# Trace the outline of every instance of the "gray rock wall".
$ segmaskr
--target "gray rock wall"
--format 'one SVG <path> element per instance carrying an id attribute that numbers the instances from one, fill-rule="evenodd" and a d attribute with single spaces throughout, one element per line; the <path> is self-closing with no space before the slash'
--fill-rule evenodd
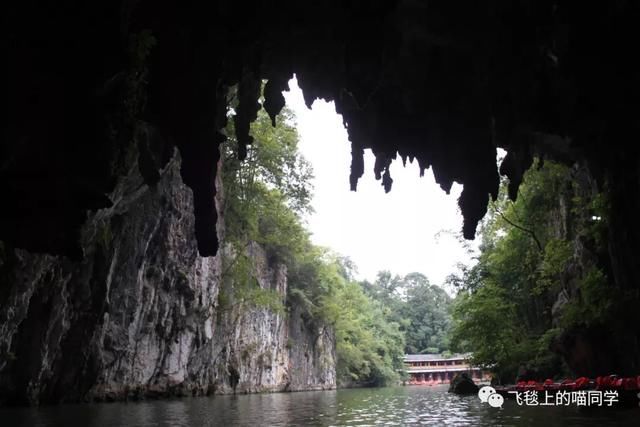
<path id="1" fill-rule="evenodd" d="M 572 185 L 559 193 L 557 207 L 550 212 L 550 225 L 555 237 L 571 242 L 573 253 L 561 278 L 562 286 L 555 296 L 551 312 L 553 326 L 560 328 L 561 333 L 551 344 L 552 350 L 559 354 L 573 375 L 593 377 L 612 374 L 634 376 L 640 369 L 640 334 L 637 325 L 637 293 L 630 291 L 620 278 L 618 252 L 612 247 L 616 244 L 612 237 L 615 231 L 614 211 L 604 215 L 607 223 L 606 234 L 601 236 L 602 242 L 598 243 L 591 234 L 580 230 L 581 224 L 589 221 L 594 213 L 587 206 L 577 210 L 570 200 L 577 198 L 583 201 L 592 200 L 602 191 L 589 169 L 583 164 L 575 164 L 572 170 Z M 587 275 L 594 267 L 602 272 L 605 279 L 603 295 L 615 297 L 615 310 L 604 307 L 603 312 L 608 314 L 595 320 L 586 318 L 567 327 L 562 325 L 562 317 L 568 306 L 583 300 L 583 284 Z M 585 304 L 594 304 L 592 299 Z M 608 301 L 602 301 L 603 306 Z"/>
<path id="2" fill-rule="evenodd" d="M 146 185 L 135 162 L 110 196 L 115 205 L 90 215 L 82 230 L 84 257 L 79 263 L 62 257 L 33 254 L 0 246 L 0 400 L 11 403 L 27 403 L 92 400 L 113 400 L 158 396 L 335 388 L 335 346 L 331 332 L 309 330 L 299 316 L 277 313 L 261 308 L 242 306 L 224 312 L 217 310 L 221 270 L 220 257 L 200 257 L 194 236 L 193 193 L 183 184 L 180 174 L 180 157 L 177 152 L 161 172 L 157 185 Z M 286 299 L 286 270 L 284 266 L 268 267 L 263 250 L 254 244 L 251 254 L 260 287 L 277 290 Z M 218 226 L 219 236 L 224 230 L 221 215 Z"/>

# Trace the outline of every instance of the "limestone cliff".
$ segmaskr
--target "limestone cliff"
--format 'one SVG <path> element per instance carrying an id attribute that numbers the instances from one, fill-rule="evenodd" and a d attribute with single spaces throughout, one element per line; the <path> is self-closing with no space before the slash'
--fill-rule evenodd
<path id="1" fill-rule="evenodd" d="M 570 172 L 571 184 L 557 192 L 557 207 L 549 212 L 549 226 L 555 238 L 566 240 L 571 243 L 572 253 L 566 264 L 561 279 L 561 287 L 553 296 L 554 300 L 551 312 L 553 323 L 560 333 L 551 344 L 551 349 L 560 355 L 571 372 L 578 376 L 592 376 L 615 374 L 624 375 L 635 375 L 640 368 L 640 335 L 638 331 L 636 317 L 638 296 L 637 291 L 626 288 L 619 274 L 620 263 L 611 235 L 617 232 L 609 207 L 599 207 L 610 195 L 610 190 L 600 187 L 587 166 L 583 164 L 575 164 Z M 577 313 L 571 321 L 566 321 L 567 310 Z"/>
<path id="2" fill-rule="evenodd" d="M 220 254 L 213 257 L 201 257 L 198 253 L 194 230 L 193 193 L 182 183 L 178 150 L 150 186 L 143 177 L 144 156 L 135 156 L 110 196 L 114 206 L 89 214 L 82 231 L 83 261 L 73 261 L 65 257 L 34 254 L 0 244 L 0 401 L 18 403 L 127 399 L 153 396 L 335 388 L 335 344 L 332 332 L 310 330 L 297 314 L 276 313 L 263 308 L 240 306 L 228 311 L 218 310 L 221 272 Z M 264 251 L 254 245 L 251 254 L 259 286 L 274 289 L 286 299 L 287 278 L 284 266 L 268 266 Z M 217 226 L 219 239 L 225 228 L 220 217 Z"/>

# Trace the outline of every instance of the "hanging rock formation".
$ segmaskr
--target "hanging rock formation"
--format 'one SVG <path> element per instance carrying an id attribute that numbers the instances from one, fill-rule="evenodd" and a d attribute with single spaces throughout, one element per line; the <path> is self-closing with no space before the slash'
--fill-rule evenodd
<path id="1" fill-rule="evenodd" d="M 460 199 L 465 237 L 472 238 L 478 221 L 484 215 L 489 195 L 495 197 L 499 182 L 494 160 L 496 145 L 510 151 L 501 170 L 512 179 L 511 194 L 515 198 L 518 184 L 535 152 L 567 161 L 585 158 L 601 180 L 609 180 L 616 196 L 615 209 L 638 209 L 638 148 L 625 142 L 640 129 L 636 117 L 640 85 L 631 54 L 637 34 L 638 4 L 629 1 L 601 4 L 543 1 L 472 3 L 460 5 L 445 1 L 420 2 L 415 0 L 320 2 L 311 6 L 292 1 L 268 2 L 158 2 L 133 0 L 119 2 L 99 1 L 88 5 L 78 1 L 44 7 L 35 1 L 8 6 L 9 114 L 3 144 L 0 183 L 5 206 L 0 223 L 0 237 L 14 247 L 80 256 L 78 234 L 87 211 L 110 205 L 104 195 L 112 190 L 117 178 L 109 167 L 118 150 L 113 134 L 122 136 L 124 125 L 113 120 L 125 107 L 140 100 L 131 96 L 131 82 L 144 73 L 144 105 L 135 112 L 158 127 L 167 140 L 179 147 L 183 158 L 182 177 L 194 194 L 195 229 L 201 256 L 213 255 L 217 249 L 214 203 L 217 150 L 225 120 L 228 88 L 236 84 L 239 101 L 236 120 L 239 144 L 251 144 L 248 125 L 257 115 L 260 78 L 268 80 L 265 107 L 272 116 L 284 105 L 281 92 L 295 72 L 309 106 L 317 98 L 333 100 L 347 127 L 352 144 L 351 186 L 354 190 L 363 171 L 362 150 L 371 147 L 377 158 L 374 172 L 388 191 L 391 187 L 390 163 L 397 153 L 404 158 L 416 158 L 423 169 L 432 166 L 437 181 L 448 192 L 454 180 L 465 185 Z M 619 252 L 621 268 L 634 270 L 631 257 Z M 638 248 L 638 233 L 623 237 L 619 231 L 614 235 Z M 619 272 L 621 280 L 628 280 L 628 273 Z"/>
<path id="2" fill-rule="evenodd" d="M 401 0 L 377 1 L 349 0 L 306 3 L 298 1 L 192 1 L 111 0 L 51 2 L 34 1 L 11 2 L 4 10 L 3 36 L 7 66 L 4 125 L 0 150 L 0 238 L 10 254 L 14 248 L 74 258 L 74 267 L 50 270 L 45 256 L 32 265 L 29 256 L 12 260 L 63 284 L 82 274 L 87 281 L 72 292 L 28 285 L 39 305 L 32 308 L 49 316 L 64 316 L 65 297 L 82 298 L 82 322 L 101 323 L 107 290 L 87 289 L 94 273 L 110 279 L 114 248 L 85 251 L 88 221 L 99 225 L 102 212 L 117 209 L 118 201 L 110 197 L 125 172 L 117 167 L 142 120 L 153 125 L 158 137 L 142 151 L 141 170 L 145 185 L 153 186 L 170 160 L 171 147 L 178 147 L 182 158 L 181 177 L 185 185 L 167 193 L 160 210 L 168 209 L 192 193 L 193 229 L 200 257 L 214 256 L 218 249 L 215 178 L 230 89 L 239 97 L 235 127 L 240 145 L 250 144 L 249 123 L 257 115 L 260 80 L 267 80 L 264 107 L 273 117 L 283 104 L 281 92 L 294 72 L 309 106 L 317 98 L 333 100 L 346 125 L 352 145 L 351 188 L 364 173 L 363 150 L 370 147 L 376 157 L 374 172 L 388 192 L 392 185 L 391 165 L 396 155 L 418 161 L 422 169 L 431 167 L 437 181 L 446 192 L 455 181 L 465 185 L 459 203 L 464 218 L 463 235 L 471 239 L 491 197 L 497 196 L 499 177 L 495 164 L 496 146 L 509 151 L 499 171 L 511 178 L 510 195 L 516 198 L 519 182 L 535 154 L 569 163 L 584 161 L 601 189 L 606 185 L 611 201 L 608 253 L 614 285 L 627 291 L 637 291 L 640 274 L 640 229 L 635 225 L 640 211 L 640 146 L 634 140 L 640 132 L 640 77 L 635 58 L 639 36 L 640 3 L 629 0 L 610 2 L 574 2 L 559 0 L 468 2 Z M 17 382 L 41 394 L 35 376 L 46 376 L 73 360 L 34 366 L 27 360 L 14 360 L 25 365 Z M 75 346 L 97 339 L 74 331 L 66 345 Z M 152 230 L 136 228 L 132 246 L 142 245 Z M 13 297 L 13 282 L 2 282 L 0 298 Z M 144 270 L 127 293 L 143 292 Z M 197 342 L 199 328 L 179 338 Z M 105 229 L 123 227 L 115 215 Z M 33 335 L 52 340 L 57 336 L 43 330 Z M 117 309 L 121 311 L 134 302 L 124 297 Z M 139 268 L 141 260 L 128 260 L 132 272 Z M 190 241 L 193 236 L 185 227 L 181 236 Z M 70 327 L 66 318 L 60 318 L 60 327 Z M 3 329 L 18 326 L 5 319 Z M 95 373 L 91 359 L 86 372 Z"/>

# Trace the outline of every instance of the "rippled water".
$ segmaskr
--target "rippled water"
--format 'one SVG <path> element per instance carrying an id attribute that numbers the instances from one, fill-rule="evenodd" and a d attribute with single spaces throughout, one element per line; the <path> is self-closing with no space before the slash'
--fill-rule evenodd
<path id="1" fill-rule="evenodd" d="M 437 426 L 585 426 L 640 426 L 640 408 L 623 410 L 603 407 L 586 411 L 573 406 L 565 407 L 533 407 L 519 406 L 512 400 L 507 400 L 501 410 L 481 403 L 476 396 L 459 397 L 446 392 L 446 387 L 407 386 L 390 388 L 230 396 L 222 396 L 128 403 L 65 405 L 35 408 L 0 408 L 0 426 L 92 426 L 99 427 L 132 426 L 321 426 L 387 425 L 400 426 L 424 425 Z"/>

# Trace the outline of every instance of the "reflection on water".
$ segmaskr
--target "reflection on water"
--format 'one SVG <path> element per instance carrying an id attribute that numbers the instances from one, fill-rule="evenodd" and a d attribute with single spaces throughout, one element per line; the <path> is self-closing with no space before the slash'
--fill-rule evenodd
<path id="1" fill-rule="evenodd" d="M 212 397 L 130 403 L 64 405 L 36 408 L 0 408 L 0 426 L 93 426 L 97 427 L 138 426 L 336 426 L 392 425 L 401 426 L 421 425 L 472 426 L 587 426 L 640 426 L 640 409 L 625 410 L 606 408 L 586 412 L 575 407 L 531 407 L 519 406 L 512 400 L 505 401 L 503 409 L 491 408 L 474 396 L 462 397 L 448 394 L 445 387 L 408 386 L 391 388 L 349 390 Z"/>

